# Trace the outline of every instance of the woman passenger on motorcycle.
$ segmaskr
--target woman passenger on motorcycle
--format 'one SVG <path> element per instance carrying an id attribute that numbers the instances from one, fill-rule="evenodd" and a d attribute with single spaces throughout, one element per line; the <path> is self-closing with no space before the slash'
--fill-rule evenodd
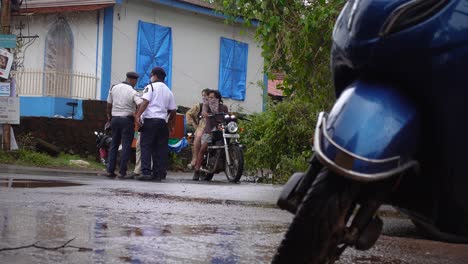
<path id="1" fill-rule="evenodd" d="M 187 111 L 186 116 L 187 124 L 191 125 L 195 128 L 193 144 L 192 153 L 192 159 L 188 167 L 192 170 L 194 168 L 201 143 L 201 139 L 205 126 L 205 119 L 201 116 L 203 108 L 203 104 L 207 104 L 209 95 L 210 89 L 206 88 L 201 91 L 202 99 L 201 103 L 197 103 L 191 108 Z"/>
<path id="2" fill-rule="evenodd" d="M 205 119 L 206 123 L 201 140 L 201 145 L 197 158 L 195 165 L 195 170 L 192 180 L 199 180 L 200 174 L 199 172 L 204 155 L 207 151 L 208 145 L 212 140 L 212 131 L 217 130 L 217 125 L 223 122 L 224 114 L 215 115 L 221 113 L 228 113 L 228 108 L 223 103 L 221 96 L 218 90 L 211 90 L 208 96 L 208 103 L 203 105 L 202 115 Z"/>

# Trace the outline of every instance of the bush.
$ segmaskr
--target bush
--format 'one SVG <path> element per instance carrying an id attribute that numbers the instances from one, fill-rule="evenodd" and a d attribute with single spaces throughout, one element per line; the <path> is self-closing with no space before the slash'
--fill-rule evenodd
<path id="1" fill-rule="evenodd" d="M 241 139 L 247 147 L 245 153 L 246 169 L 254 172 L 263 171 L 262 175 L 257 180 L 278 183 L 285 182 L 294 171 L 304 170 L 311 155 L 310 140 L 312 136 L 318 112 L 330 109 L 331 104 L 334 100 L 332 78 L 332 74 L 329 65 L 333 26 L 346 0 L 324 0 L 308 1 L 298 0 L 288 1 L 266 0 L 259 1 L 243 0 L 234 1 L 210 0 L 209 2 L 216 4 L 221 12 L 229 18 L 227 22 L 234 23 L 239 16 L 243 17 L 247 28 L 251 25 L 252 20 L 262 21 L 254 28 L 256 38 L 260 44 L 265 62 L 264 72 L 268 74 L 268 79 L 275 79 L 275 73 L 280 73 L 284 75 L 284 80 L 281 88 L 289 99 L 276 105 L 270 105 L 266 112 L 254 115 L 251 122 L 244 122 L 240 124 L 246 129 Z"/>
<path id="2" fill-rule="evenodd" d="M 30 151 L 22 149 L 18 150 L 19 156 L 17 163 L 21 164 L 37 166 L 48 166 L 53 165 L 53 158 L 49 156 L 46 154 L 35 152 Z"/>
<path id="3" fill-rule="evenodd" d="M 267 111 L 254 115 L 250 117 L 251 121 L 242 121 L 241 126 L 244 130 L 242 133 L 242 142 L 246 145 L 245 156 L 245 161 L 246 170 L 256 174 L 260 170 L 267 173 L 257 176 L 256 180 L 263 182 L 284 183 L 291 175 L 294 171 L 304 171 L 308 166 L 307 160 L 311 157 L 312 153 L 311 142 L 318 113 L 323 110 L 322 105 L 301 100 L 298 98 L 292 98 L 274 105 L 270 104 Z"/>
<path id="4" fill-rule="evenodd" d="M 52 157 L 46 154 L 37 152 L 30 150 L 22 148 L 16 151 L 5 152 L 0 149 L 0 164 L 11 164 L 27 166 L 48 167 L 70 168 L 68 167 L 80 168 L 80 166 L 70 164 L 70 160 L 77 160 L 84 159 L 79 156 L 61 153 L 60 153 L 58 157 Z M 89 168 L 96 169 L 103 169 L 104 167 L 99 163 L 94 161 L 95 157 L 91 157 L 85 160 L 90 163 Z"/>

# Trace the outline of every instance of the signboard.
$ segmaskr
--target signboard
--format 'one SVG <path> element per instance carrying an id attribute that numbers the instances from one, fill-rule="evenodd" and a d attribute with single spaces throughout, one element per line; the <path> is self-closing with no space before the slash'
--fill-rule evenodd
<path id="1" fill-rule="evenodd" d="M 10 96 L 11 94 L 11 88 L 10 90 L 11 84 L 8 82 L 4 82 L 6 83 L 0 83 L 0 96 Z"/>
<path id="2" fill-rule="evenodd" d="M 10 71 L 13 61 L 13 55 L 8 50 L 4 49 L 0 49 L 0 77 L 6 79 L 8 79 Z"/>
<path id="3" fill-rule="evenodd" d="M 16 43 L 17 39 L 16 35 L 11 35 L 13 34 L 8 35 L 0 34 L 0 47 L 3 48 L 14 48 L 16 47 Z"/>
<path id="4" fill-rule="evenodd" d="M 0 124 L 20 124 L 20 110 L 19 106 L 20 104 L 19 97 L 0 97 Z"/>

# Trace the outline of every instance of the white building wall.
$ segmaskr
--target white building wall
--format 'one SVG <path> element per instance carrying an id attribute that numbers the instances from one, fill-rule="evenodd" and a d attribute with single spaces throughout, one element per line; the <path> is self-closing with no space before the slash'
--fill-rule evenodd
<path id="1" fill-rule="evenodd" d="M 223 20 L 205 15 L 164 6 L 147 1 L 126 1 L 121 5 L 116 5 L 114 15 L 113 49 L 111 83 L 116 83 L 123 80 L 127 71 L 136 69 L 136 57 L 138 26 L 138 20 L 172 28 L 173 53 L 172 70 L 172 89 L 178 105 L 190 106 L 200 101 L 200 91 L 205 88 L 218 89 L 220 44 L 220 38 L 224 37 L 237 40 L 248 44 L 248 56 L 246 92 L 245 102 L 240 101 L 224 99 L 226 105 L 233 111 L 240 111 L 249 113 L 262 111 L 263 93 L 263 88 L 258 86 L 258 81 L 263 82 L 263 59 L 261 55 L 261 49 L 253 39 L 253 33 L 239 35 L 241 28 L 237 26 L 225 25 Z"/>
<path id="2" fill-rule="evenodd" d="M 99 37 L 98 34 L 98 13 L 103 11 L 90 11 L 88 12 L 75 12 L 43 14 L 35 14 L 30 16 L 18 17 L 12 17 L 12 28 L 13 34 L 19 35 L 20 31 L 18 28 L 21 20 L 25 27 L 22 31 L 22 35 L 36 35 L 40 36 L 24 51 L 24 60 L 23 64 L 25 69 L 33 69 L 42 71 L 44 69 L 45 43 L 48 31 L 55 22 L 59 16 L 64 17 L 68 23 L 73 33 L 74 48 L 73 55 L 73 63 L 72 68 L 74 72 L 79 72 L 93 75 L 100 78 L 101 74 L 100 66 L 102 49 L 102 25 L 103 15 L 101 14 L 99 18 Z M 97 91 L 100 91 L 100 81 L 99 79 Z M 98 66 L 96 70 L 96 63 Z"/>

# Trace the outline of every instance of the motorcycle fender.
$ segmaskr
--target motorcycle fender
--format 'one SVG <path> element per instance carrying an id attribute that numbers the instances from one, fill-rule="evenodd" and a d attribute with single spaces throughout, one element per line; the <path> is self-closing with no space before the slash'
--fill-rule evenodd
<path id="1" fill-rule="evenodd" d="M 289 178 L 288 182 L 284 185 L 281 193 L 278 199 L 277 204 L 281 209 L 286 210 L 294 214 L 295 214 L 296 211 L 298 206 L 297 202 L 293 199 L 292 199 L 296 192 L 297 187 L 304 177 L 306 173 L 299 172 L 301 173 L 295 173 Z"/>
<path id="2" fill-rule="evenodd" d="M 356 81 L 343 91 L 329 114 L 321 113 L 318 120 L 314 139 L 314 146 L 320 160 L 328 167 L 337 173 L 355 180 L 366 182 L 375 181 L 390 177 L 411 167 L 417 166 L 417 162 L 412 160 L 418 144 L 419 126 L 419 119 L 416 105 L 396 88 L 389 85 L 360 81 Z"/>

